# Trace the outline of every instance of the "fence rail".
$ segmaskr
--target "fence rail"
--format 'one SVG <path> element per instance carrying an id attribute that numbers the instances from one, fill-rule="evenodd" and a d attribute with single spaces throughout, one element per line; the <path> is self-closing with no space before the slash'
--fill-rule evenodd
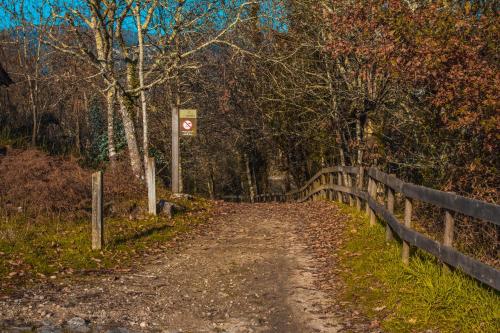
<path id="1" fill-rule="evenodd" d="M 254 198 L 257 202 L 278 201 L 295 201 L 302 202 L 321 198 L 348 202 L 350 206 L 356 206 L 360 211 L 364 202 L 366 212 L 370 217 L 370 224 L 374 225 L 377 217 L 386 222 L 386 239 L 391 240 L 394 233 L 403 241 L 402 257 L 403 263 L 408 263 L 411 245 L 430 253 L 447 265 L 461 270 L 466 274 L 495 289 L 500 291 L 500 270 L 468 256 L 453 248 L 454 228 L 454 212 L 491 223 L 500 226 L 500 206 L 450 193 L 428 188 L 403 181 L 372 167 L 367 170 L 367 181 L 364 176 L 365 168 L 336 166 L 322 169 L 311 178 L 305 185 L 298 189 L 287 193 L 271 193 L 258 195 Z M 412 229 L 412 209 L 414 200 L 431 204 L 445 210 L 444 218 L 445 228 L 442 242 L 438 242 Z M 394 215 L 395 193 L 400 193 L 404 198 L 405 206 L 403 223 Z M 376 198 L 382 196 L 383 204 L 379 203 Z"/>

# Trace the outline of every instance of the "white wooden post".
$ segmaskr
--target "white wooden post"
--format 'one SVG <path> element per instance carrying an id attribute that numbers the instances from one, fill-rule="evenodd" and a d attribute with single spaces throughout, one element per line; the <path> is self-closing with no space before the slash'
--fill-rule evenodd
<path id="1" fill-rule="evenodd" d="M 103 172 L 99 171 L 92 174 L 92 250 L 99 250 L 103 247 L 104 243 L 104 234 L 103 211 L 103 180 L 102 173 Z"/>
<path id="2" fill-rule="evenodd" d="M 154 157 L 149 157 L 147 160 L 147 171 L 148 193 L 148 208 L 149 214 L 153 215 L 157 215 L 156 206 L 156 192 L 155 169 L 155 161 Z"/>

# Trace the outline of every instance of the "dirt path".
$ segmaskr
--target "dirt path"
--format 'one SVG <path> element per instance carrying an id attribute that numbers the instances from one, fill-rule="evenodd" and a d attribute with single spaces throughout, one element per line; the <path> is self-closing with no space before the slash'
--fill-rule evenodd
<path id="1" fill-rule="evenodd" d="M 139 270 L 118 275 L 114 274 L 90 278 L 75 284 L 60 283 L 50 287 L 41 286 L 35 290 L 27 290 L 16 298 L 11 297 L 0 301 L 0 323 L 14 331 L 13 326 L 36 325 L 41 332 L 59 332 L 62 327 L 77 332 L 129 332 L 133 331 L 170 332 L 337 332 L 345 328 L 344 318 L 334 309 L 334 296 L 331 291 L 326 293 L 318 289 L 318 272 L 324 264 L 318 257 L 311 254 L 311 249 L 300 228 L 309 217 L 303 206 L 296 204 L 225 204 L 220 214 L 214 222 L 201 233 L 187 239 L 174 251 L 151 259 Z"/>

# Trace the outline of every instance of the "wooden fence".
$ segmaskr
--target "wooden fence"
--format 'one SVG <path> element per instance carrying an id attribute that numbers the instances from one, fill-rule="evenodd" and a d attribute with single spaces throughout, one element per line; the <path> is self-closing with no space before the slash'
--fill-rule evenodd
<path id="1" fill-rule="evenodd" d="M 321 198 L 345 202 L 361 211 L 363 205 L 370 218 L 370 225 L 375 225 L 377 216 L 386 223 L 386 240 L 392 239 L 394 233 L 403 241 L 402 256 L 403 263 L 408 264 L 410 253 L 410 245 L 419 248 L 433 255 L 444 263 L 459 270 L 496 290 L 500 290 L 500 271 L 495 268 L 464 254 L 453 248 L 454 228 L 454 212 L 459 214 L 486 221 L 500 227 L 500 206 L 446 192 L 436 190 L 405 182 L 392 175 L 387 174 L 375 168 L 363 169 L 365 168 L 336 166 L 322 169 L 317 173 L 301 188 L 287 193 L 261 194 L 255 197 L 257 202 L 278 201 L 295 201 L 302 202 Z M 443 209 L 445 228 L 442 242 L 438 242 L 412 229 L 413 201 L 424 202 Z M 396 193 L 400 193 L 404 201 L 404 217 L 402 223 L 394 214 L 394 209 Z"/>

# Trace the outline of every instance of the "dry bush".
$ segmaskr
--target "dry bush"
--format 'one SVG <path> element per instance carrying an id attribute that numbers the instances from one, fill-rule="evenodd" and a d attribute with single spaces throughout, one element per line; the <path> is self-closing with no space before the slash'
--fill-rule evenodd
<path id="1" fill-rule="evenodd" d="M 104 174 L 104 197 L 107 215 L 122 216 L 128 216 L 132 213 L 141 215 L 145 212 L 147 195 L 147 191 L 144 183 L 138 179 L 133 175 L 128 160 L 116 161 L 114 168 L 108 168 Z"/>
<path id="2" fill-rule="evenodd" d="M 74 212 L 83 210 L 90 206 L 91 191 L 90 172 L 81 168 L 76 161 L 64 159 L 60 157 L 50 156 L 43 152 L 32 149 L 27 150 L 10 150 L 8 155 L 0 158 L 0 198 L 2 206 L 9 210 L 21 211 L 31 214 L 58 214 L 66 212 Z"/>
<path id="3" fill-rule="evenodd" d="M 91 171 L 82 168 L 75 159 L 49 155 L 39 150 L 31 149 L 27 150 L 10 150 L 7 156 L 0 157 L 0 207 L 10 213 L 17 213 L 21 212 L 29 216 L 51 216 L 58 215 L 87 216 L 91 211 Z M 139 201 L 146 199 L 146 190 L 142 182 L 135 178 L 130 171 L 127 161 L 118 161 L 114 168 L 106 170 L 104 174 L 104 198 L 108 213 L 116 215 L 123 215 L 128 214 L 131 206 L 137 206 Z"/>

